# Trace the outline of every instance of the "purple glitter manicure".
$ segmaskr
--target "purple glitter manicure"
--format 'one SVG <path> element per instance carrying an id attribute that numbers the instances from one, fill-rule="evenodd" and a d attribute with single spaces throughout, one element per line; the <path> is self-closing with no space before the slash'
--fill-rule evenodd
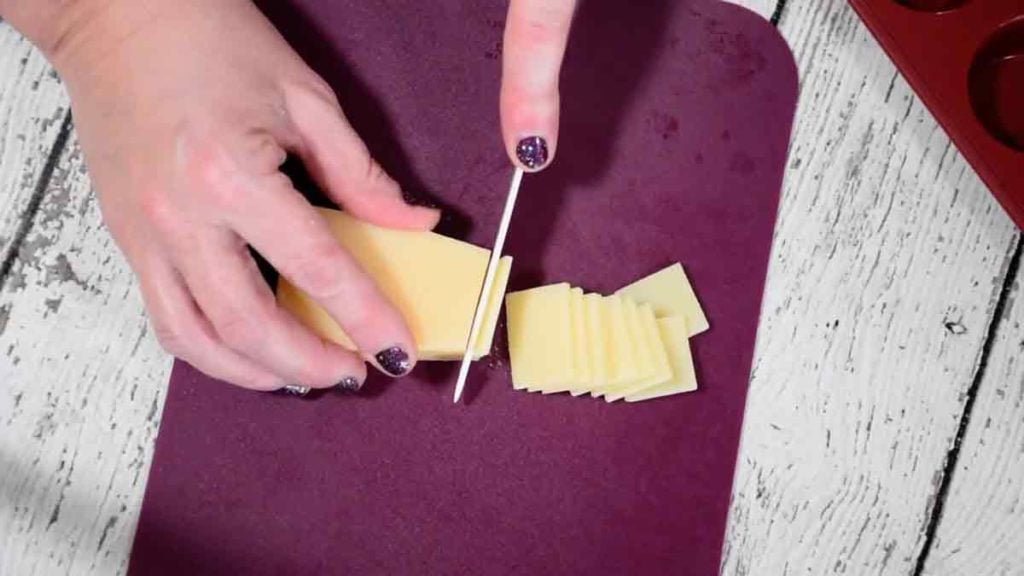
<path id="1" fill-rule="evenodd" d="M 395 346 L 379 352 L 375 357 L 382 369 L 393 376 L 402 376 L 409 372 L 411 368 L 411 363 L 408 355 L 401 347 Z"/>
<path id="2" fill-rule="evenodd" d="M 302 397 L 306 396 L 310 393 L 311 389 L 310 387 L 298 385 L 287 385 L 282 388 L 278 390 L 278 392 L 285 395 Z"/>
<path id="3" fill-rule="evenodd" d="M 357 378 L 353 377 L 346 377 L 338 382 L 337 386 L 341 391 L 350 392 L 356 392 L 361 388 L 362 384 Z"/>
<path id="4" fill-rule="evenodd" d="M 544 138 L 537 136 L 533 136 L 521 139 L 516 148 L 516 154 L 518 159 L 526 168 L 535 169 L 542 167 L 548 162 L 548 149 L 547 144 Z"/>

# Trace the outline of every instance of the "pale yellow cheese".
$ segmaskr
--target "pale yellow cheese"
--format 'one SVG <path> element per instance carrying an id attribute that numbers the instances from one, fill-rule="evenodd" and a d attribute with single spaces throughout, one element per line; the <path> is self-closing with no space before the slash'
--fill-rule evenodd
<path id="1" fill-rule="evenodd" d="M 629 298 L 622 298 L 626 321 L 627 336 L 631 347 L 636 369 L 634 374 L 628 379 L 603 389 L 603 395 L 606 401 L 611 402 L 621 399 L 624 395 L 618 392 L 622 390 L 632 390 L 639 384 L 647 381 L 654 375 L 653 355 L 652 351 L 646 340 L 640 317 L 639 308 L 636 302 Z"/>
<path id="2" fill-rule="evenodd" d="M 709 324 L 681 264 L 677 263 L 618 290 L 617 294 L 634 299 L 638 302 L 650 304 L 658 318 L 677 315 L 685 318 L 690 330 L 689 336 L 694 336 L 708 330 Z"/>
<path id="3" fill-rule="evenodd" d="M 489 354 L 492 348 L 495 333 L 510 275 L 512 259 L 509 255 L 499 260 L 484 313 L 483 321 L 481 322 L 474 349 L 474 359 L 478 359 Z"/>
<path id="4" fill-rule="evenodd" d="M 571 292 L 570 301 L 571 317 L 573 325 L 574 369 L 574 377 L 567 389 L 572 392 L 589 389 L 593 378 L 590 355 L 589 338 L 587 333 L 586 304 L 585 297 L 581 288 L 573 288 Z"/>
<path id="5" fill-rule="evenodd" d="M 587 359 L 589 363 L 589 381 L 581 384 L 571 390 L 572 396 L 579 396 L 606 385 L 608 378 L 608 340 L 606 330 L 606 317 L 607 308 L 600 294 L 590 293 L 583 296 Z"/>
<path id="6" fill-rule="evenodd" d="M 649 351 L 652 368 L 650 375 L 635 382 L 617 387 L 613 390 L 606 391 L 604 400 L 611 402 L 621 399 L 627 396 L 639 393 L 645 390 L 668 382 L 672 377 L 672 371 L 665 345 L 659 331 L 658 322 L 650 305 L 646 304 L 639 307 L 639 313 L 642 330 L 643 345 Z"/>
<path id="7" fill-rule="evenodd" d="M 513 385 L 517 389 L 529 389 L 545 390 L 563 387 L 575 377 L 574 363 L 573 330 L 570 303 L 570 286 L 563 283 L 508 294 L 506 298 L 506 311 L 508 327 L 508 343 Z"/>
<path id="8" fill-rule="evenodd" d="M 362 222 L 340 211 L 321 209 L 320 213 L 327 220 L 332 232 L 402 314 L 417 344 L 420 360 L 457 360 L 462 358 L 489 258 L 489 250 L 430 232 L 387 229 Z M 321 337 L 352 350 L 356 347 L 334 320 L 313 300 L 282 278 L 278 285 L 278 303 Z M 506 256 L 499 263 L 496 280 L 488 297 L 487 314 L 474 347 L 474 357 L 479 358 L 489 353 L 512 260 Z"/>
<path id="9" fill-rule="evenodd" d="M 570 310 L 570 320 L 572 324 L 573 368 L 573 377 L 568 381 L 559 385 L 548 386 L 542 389 L 535 387 L 529 387 L 529 391 L 541 391 L 545 394 L 559 393 L 578 389 L 584 386 L 589 386 L 590 375 L 589 354 L 585 326 L 585 312 L 584 295 L 581 288 L 571 288 L 569 300 Z"/>
<path id="10" fill-rule="evenodd" d="M 697 381 L 689 343 L 689 330 L 684 317 L 678 316 L 671 316 L 658 319 L 659 332 L 672 370 L 672 376 L 670 380 L 662 384 L 651 387 L 625 397 L 627 402 L 633 402 L 657 398 L 675 394 L 693 391 L 697 389 Z"/>
<path id="11" fill-rule="evenodd" d="M 617 295 L 605 296 L 602 301 L 604 306 L 607 361 L 607 378 L 606 385 L 602 387 L 595 387 L 591 392 L 591 396 L 598 397 L 603 395 L 605 389 L 611 387 L 635 381 L 640 373 L 635 344 L 631 337 L 631 332 L 627 315 L 627 307 L 623 298 Z"/>

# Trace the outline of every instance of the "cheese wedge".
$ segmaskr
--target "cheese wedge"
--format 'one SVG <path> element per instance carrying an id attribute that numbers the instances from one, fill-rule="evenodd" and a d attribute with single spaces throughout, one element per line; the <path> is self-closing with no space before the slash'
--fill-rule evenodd
<path id="1" fill-rule="evenodd" d="M 647 388 L 641 391 L 624 397 L 627 402 L 634 402 L 662 397 L 696 390 L 698 386 L 689 344 L 689 331 L 685 318 L 677 315 L 658 319 L 658 329 L 671 367 L 672 375 L 671 379 L 661 384 Z"/>
<path id="2" fill-rule="evenodd" d="M 321 208 L 320 213 L 327 221 L 333 234 L 374 280 L 382 291 L 403 315 L 417 344 L 420 360 L 460 360 L 464 351 L 489 256 L 488 250 L 431 232 L 386 229 L 360 221 L 345 213 Z M 351 350 L 356 348 L 351 340 L 331 317 L 314 301 L 282 277 L 278 282 L 277 298 L 279 305 L 290 312 L 319 336 Z M 501 258 L 486 310 L 486 315 L 474 348 L 474 358 L 478 359 L 489 353 L 511 267 L 511 258 Z"/>
<path id="3" fill-rule="evenodd" d="M 662 270 L 620 289 L 616 294 L 634 299 L 638 302 L 650 304 L 658 318 L 669 316 L 681 316 L 685 318 L 692 337 L 709 329 L 709 324 L 681 264 L 677 263 Z"/>
<path id="4" fill-rule="evenodd" d="M 563 388 L 575 377 L 573 335 L 569 285 L 562 283 L 508 294 L 505 299 L 508 328 L 508 340 L 513 386 L 517 389 L 549 390 Z"/>
<path id="5" fill-rule="evenodd" d="M 649 388 L 666 383 L 672 378 L 672 371 L 668 356 L 667 350 L 660 333 L 657 320 L 651 307 L 646 304 L 639 307 L 639 311 L 643 334 L 643 342 L 650 355 L 652 366 L 652 372 L 650 376 L 641 379 L 634 383 L 617 387 L 605 393 L 605 401 L 612 402 L 633 394 L 637 394 Z"/>

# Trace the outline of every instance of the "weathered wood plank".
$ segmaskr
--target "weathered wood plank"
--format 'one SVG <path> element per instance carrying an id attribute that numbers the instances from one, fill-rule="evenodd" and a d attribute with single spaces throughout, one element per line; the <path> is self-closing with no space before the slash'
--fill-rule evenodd
<path id="1" fill-rule="evenodd" d="M 7 255 L 56 139 L 68 112 L 68 101 L 61 83 L 42 55 L 26 40 L 6 23 L 0 21 L 0 262 Z"/>
<path id="2" fill-rule="evenodd" d="M 778 0 L 725 0 L 725 1 L 745 7 L 757 13 L 767 19 L 772 16 L 778 3 Z"/>
<path id="3" fill-rule="evenodd" d="M 78 147 L 72 142 L 60 159 L 31 230 L 20 249 L 10 277 L 0 295 L 0 471 L 0 574 L 115 574 L 124 569 L 151 457 L 170 363 L 149 333 L 135 278 L 103 228 Z"/>
<path id="4" fill-rule="evenodd" d="M 780 27 L 794 48 L 802 75 L 802 96 L 764 307 L 723 571 L 729 574 L 909 574 L 914 569 L 947 453 L 953 441 L 1017 232 L 843 0 L 789 3 Z"/>
<path id="5" fill-rule="evenodd" d="M 924 574 L 937 576 L 1016 575 L 1024 571 L 1024 298 L 1024 268 L 1017 273 L 1009 293 L 1006 307 L 997 327 L 990 354 L 976 394 L 974 409 L 960 447 L 959 456 Z"/>

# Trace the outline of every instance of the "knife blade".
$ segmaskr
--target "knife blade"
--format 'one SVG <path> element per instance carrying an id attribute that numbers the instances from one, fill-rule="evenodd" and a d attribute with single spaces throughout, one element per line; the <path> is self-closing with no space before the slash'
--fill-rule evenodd
<path id="1" fill-rule="evenodd" d="M 523 168 L 516 168 L 505 203 L 493 248 L 490 255 L 483 283 L 478 300 L 464 354 L 460 367 L 454 395 L 453 403 L 458 403 L 463 392 L 471 363 L 474 350 L 474 345 L 480 331 L 487 302 L 493 283 L 510 222 L 518 195 L 524 173 Z"/>

